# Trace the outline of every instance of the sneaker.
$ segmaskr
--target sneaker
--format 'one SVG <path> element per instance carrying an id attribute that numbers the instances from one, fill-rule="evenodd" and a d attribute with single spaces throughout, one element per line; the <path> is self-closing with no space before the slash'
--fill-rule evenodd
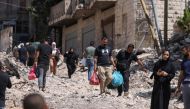
<path id="1" fill-rule="evenodd" d="M 119 97 L 123 94 L 118 94 L 117 97 Z"/>
<path id="2" fill-rule="evenodd" d="M 45 92 L 45 88 L 42 88 L 42 91 Z"/>
<path id="3" fill-rule="evenodd" d="M 111 91 L 110 91 L 107 89 L 106 88 L 105 94 L 107 94 L 111 95 Z"/>
<path id="4" fill-rule="evenodd" d="M 50 77 L 53 77 L 54 76 L 52 72 L 50 75 Z"/>
<path id="5" fill-rule="evenodd" d="M 124 92 L 124 96 L 128 96 L 129 94 L 129 92 Z"/>

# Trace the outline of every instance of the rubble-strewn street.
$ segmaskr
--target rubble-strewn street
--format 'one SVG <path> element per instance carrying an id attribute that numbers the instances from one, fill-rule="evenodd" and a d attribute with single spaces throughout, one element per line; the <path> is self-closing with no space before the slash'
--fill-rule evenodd
<path id="1" fill-rule="evenodd" d="M 120 96 L 122 97 L 117 97 L 117 90 L 112 89 L 112 95 L 99 95 L 99 86 L 93 86 L 89 85 L 87 78 L 87 73 L 78 71 L 73 75 L 72 79 L 68 79 L 66 66 L 64 64 L 58 68 L 58 72 L 57 76 L 52 77 L 51 78 L 49 72 L 47 78 L 46 92 L 38 91 L 37 80 L 33 81 L 28 81 L 26 72 L 27 73 L 29 69 L 22 66 L 19 62 L 15 62 L 14 58 L 10 57 L 9 56 L 9 60 L 17 66 L 18 66 L 18 70 L 21 75 L 21 79 L 16 79 L 16 77 L 11 77 L 12 83 L 13 83 L 13 87 L 7 90 L 6 95 L 6 101 L 7 109 L 22 109 L 22 102 L 23 96 L 30 93 L 35 92 L 42 94 L 45 98 L 49 105 L 50 109 L 149 109 L 152 89 L 153 80 L 149 79 L 148 75 L 143 72 L 139 70 L 135 63 L 132 65 L 130 81 L 130 93 L 128 97 Z M 140 55 L 141 59 L 146 58 L 146 61 L 144 60 L 151 70 L 155 57 L 149 53 L 150 54 L 144 54 Z M 182 109 L 182 103 L 178 103 L 176 98 L 172 97 L 170 104 L 170 109 Z M 8 57 L 1 53 L 0 56 L 1 61 L 2 60 Z M 172 86 L 176 86 L 177 78 L 172 81 Z"/>

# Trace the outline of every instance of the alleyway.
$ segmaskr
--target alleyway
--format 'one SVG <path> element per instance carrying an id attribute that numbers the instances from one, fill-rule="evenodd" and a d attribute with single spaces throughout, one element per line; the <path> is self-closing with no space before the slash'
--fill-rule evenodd
<path id="1" fill-rule="evenodd" d="M 46 91 L 44 92 L 38 90 L 37 84 L 37 80 L 33 81 L 26 80 L 24 79 L 24 75 L 21 79 L 17 79 L 14 77 L 11 78 L 13 83 L 13 87 L 12 88 L 7 90 L 7 98 L 6 96 L 7 102 L 6 100 L 7 105 L 7 109 L 21 109 L 22 106 L 21 103 L 23 96 L 29 93 L 36 92 L 42 94 L 45 98 L 49 105 L 50 109 L 149 109 L 150 105 L 150 100 L 152 88 L 152 85 L 153 81 L 148 78 L 144 73 L 140 71 L 136 71 L 136 73 L 132 72 L 130 82 L 130 95 L 127 97 L 121 96 L 123 97 L 117 97 L 116 98 L 117 94 L 116 90 L 112 90 L 112 95 L 99 95 L 99 87 L 97 86 L 92 86 L 88 84 L 86 72 L 82 72 L 78 71 L 73 75 L 72 79 L 68 79 L 67 74 L 67 70 L 65 66 L 65 64 L 64 64 L 58 68 L 58 72 L 57 76 L 51 78 L 49 73 L 48 72 L 47 80 L 47 84 Z M 173 99 L 170 102 L 170 109 L 183 109 L 181 108 L 174 108 L 174 106 L 181 107 L 182 103 L 178 104 L 176 104 L 176 99 L 171 98 Z M 138 67 L 134 66 L 137 64 L 133 64 L 133 69 L 138 69 Z M 20 72 L 26 70 L 24 67 L 23 69 L 19 69 Z"/>

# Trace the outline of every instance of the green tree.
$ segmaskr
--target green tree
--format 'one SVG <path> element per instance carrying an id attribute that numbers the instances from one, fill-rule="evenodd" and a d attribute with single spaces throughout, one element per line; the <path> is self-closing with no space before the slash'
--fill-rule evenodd
<path id="1" fill-rule="evenodd" d="M 37 40 L 40 40 L 44 38 L 48 38 L 47 37 L 49 33 L 48 32 L 49 29 L 48 24 L 48 20 L 50 13 L 50 11 L 51 7 L 61 1 L 63 0 L 33 0 L 31 4 L 31 8 L 29 10 L 32 14 L 33 22 L 34 20 L 35 24 Z"/>
<path id="2" fill-rule="evenodd" d="M 188 8 L 187 7 L 184 11 L 184 16 L 180 18 L 179 19 L 177 22 L 177 24 L 182 31 L 188 34 L 190 33 L 190 9 Z"/>

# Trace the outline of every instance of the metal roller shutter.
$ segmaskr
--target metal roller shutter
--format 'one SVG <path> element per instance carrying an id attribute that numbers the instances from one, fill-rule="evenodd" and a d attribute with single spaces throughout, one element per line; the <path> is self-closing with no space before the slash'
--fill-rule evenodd
<path id="1" fill-rule="evenodd" d="M 90 42 L 93 41 L 95 41 L 95 26 L 96 25 L 93 24 L 89 25 L 83 28 L 82 33 L 82 45 L 83 49 L 82 47 L 83 51 L 84 51 L 86 47 L 88 47 Z"/>
<path id="2" fill-rule="evenodd" d="M 68 48 L 72 48 L 70 47 L 74 48 L 75 52 L 78 53 L 79 53 L 77 43 L 77 32 L 73 32 L 66 35 L 66 51 L 70 49 Z"/>

